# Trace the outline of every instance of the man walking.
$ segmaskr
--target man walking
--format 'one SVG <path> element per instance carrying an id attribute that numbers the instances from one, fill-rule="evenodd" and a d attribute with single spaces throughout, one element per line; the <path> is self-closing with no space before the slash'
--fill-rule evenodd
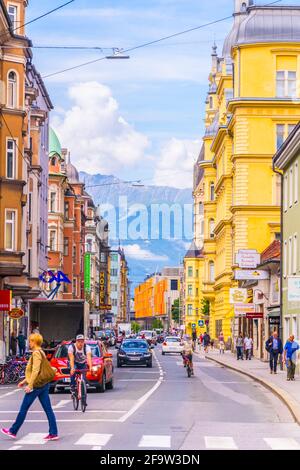
<path id="1" fill-rule="evenodd" d="M 193 329 L 192 334 L 193 352 L 194 351 L 196 350 L 197 337 L 197 334 L 196 329 Z"/>
<path id="2" fill-rule="evenodd" d="M 204 352 L 206 353 L 208 352 L 208 348 L 210 344 L 210 336 L 206 331 L 203 337 Z"/>
<path id="3" fill-rule="evenodd" d="M 23 331 L 20 331 L 18 336 L 17 339 L 19 351 L 19 354 L 22 358 L 25 354 L 26 346 L 26 338 L 22 332 Z"/>
<path id="4" fill-rule="evenodd" d="M 14 330 L 11 334 L 10 341 L 10 351 L 12 356 L 15 357 L 17 353 L 17 339 L 15 335 L 15 334 Z"/>
<path id="5" fill-rule="evenodd" d="M 266 350 L 269 352 L 270 356 L 270 373 L 273 374 L 277 374 L 277 371 L 278 357 L 283 351 L 283 347 L 281 339 L 278 337 L 278 333 L 275 331 L 271 337 L 267 340 L 266 345 Z"/>
<path id="6" fill-rule="evenodd" d="M 242 361 L 243 359 L 243 354 L 244 340 L 243 335 L 244 334 L 240 333 L 236 340 L 236 346 L 237 356 L 237 360 L 241 359 Z"/>
<path id="7" fill-rule="evenodd" d="M 294 335 L 290 335 L 290 336 L 285 345 L 284 350 L 284 355 L 283 362 L 286 362 L 287 366 L 287 381 L 294 381 L 295 379 L 295 373 L 297 358 L 297 351 L 298 351 L 300 347 L 298 343 L 294 340 Z"/>
<path id="8" fill-rule="evenodd" d="M 252 337 L 251 339 L 247 333 L 244 340 L 244 347 L 246 355 L 246 360 L 251 360 L 253 344 L 253 342 Z"/>

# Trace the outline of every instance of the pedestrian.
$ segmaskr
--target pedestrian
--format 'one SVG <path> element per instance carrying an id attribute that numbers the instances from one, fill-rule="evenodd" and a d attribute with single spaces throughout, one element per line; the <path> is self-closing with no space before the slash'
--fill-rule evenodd
<path id="1" fill-rule="evenodd" d="M 192 334 L 193 352 L 194 350 L 195 352 L 197 339 L 197 334 L 196 329 L 193 329 Z"/>
<path id="2" fill-rule="evenodd" d="M 47 441 L 58 440 L 58 433 L 55 415 L 54 414 L 49 396 L 49 383 L 54 379 L 55 373 L 54 369 L 51 367 L 44 353 L 41 348 L 43 341 L 43 337 L 38 334 L 31 334 L 29 338 L 29 344 L 32 354 L 26 368 L 25 375 L 25 379 L 18 384 L 19 388 L 25 387 L 24 389 L 25 395 L 18 415 L 15 422 L 9 429 L 4 428 L 0 429 L 3 434 L 14 439 L 17 437 L 17 434 L 24 422 L 28 411 L 36 399 L 38 398 L 47 416 L 49 424 L 49 434 L 43 438 Z"/>
<path id="3" fill-rule="evenodd" d="M 243 335 L 241 332 L 237 338 L 236 337 L 236 342 L 237 360 L 241 359 L 242 361 L 243 359 L 243 354 L 244 340 Z"/>
<path id="4" fill-rule="evenodd" d="M 281 339 L 278 336 L 278 332 L 274 331 L 273 335 L 266 341 L 265 346 L 270 355 L 269 363 L 270 365 L 270 373 L 273 374 L 277 374 L 277 369 L 278 359 L 279 355 L 283 353 L 283 347 Z"/>
<path id="5" fill-rule="evenodd" d="M 210 335 L 206 332 L 205 331 L 203 338 L 203 344 L 205 353 L 209 352 L 208 351 L 208 349 L 211 339 L 210 340 Z"/>
<path id="6" fill-rule="evenodd" d="M 11 334 L 10 341 L 10 351 L 12 356 L 15 357 L 17 354 L 17 344 L 18 342 L 14 330 Z"/>
<path id="7" fill-rule="evenodd" d="M 294 340 L 294 335 L 290 335 L 290 336 L 285 345 L 284 350 L 284 355 L 283 362 L 286 362 L 287 366 L 287 381 L 294 381 L 295 379 L 295 374 L 297 358 L 297 351 L 298 351 L 300 347 L 298 343 Z"/>
<path id="8" fill-rule="evenodd" d="M 19 356 L 23 357 L 25 355 L 26 345 L 26 338 L 24 334 L 20 331 L 18 336 L 17 339 L 19 351 Z"/>
<path id="9" fill-rule="evenodd" d="M 246 360 L 251 360 L 253 344 L 253 341 L 251 337 L 250 338 L 248 334 L 246 334 L 244 341 L 244 347 L 246 356 Z"/>
<path id="10" fill-rule="evenodd" d="M 210 344 L 212 351 L 214 347 L 214 339 L 211 339 Z"/>
<path id="11" fill-rule="evenodd" d="M 224 354 L 225 348 L 225 340 L 223 332 L 220 332 L 220 334 L 218 338 L 219 344 L 219 348 L 220 354 Z"/>

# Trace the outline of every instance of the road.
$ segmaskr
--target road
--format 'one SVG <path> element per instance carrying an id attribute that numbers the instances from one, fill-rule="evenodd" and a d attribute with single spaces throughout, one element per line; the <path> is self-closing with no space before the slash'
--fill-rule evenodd
<path id="1" fill-rule="evenodd" d="M 28 419 L 19 433 L 18 439 L 13 441 L 0 435 L 0 450 L 54 449 L 99 450 L 168 450 L 237 449 L 300 449 L 300 428 L 293 420 L 287 408 L 270 392 L 246 377 L 217 365 L 201 357 L 195 357 L 195 377 L 189 379 L 182 365 L 180 356 L 162 356 L 160 346 L 155 349 L 155 358 L 152 369 L 145 368 L 115 368 L 115 389 L 101 394 L 91 391 L 88 396 L 88 409 L 85 414 L 73 411 L 69 394 L 65 392 L 56 393 L 51 396 L 58 422 L 60 437 L 59 441 L 45 443 L 42 439 L 48 432 L 47 421 L 37 401 L 28 415 Z M 0 388 L 0 427 L 8 427 L 17 413 L 23 392 L 13 387 L 1 387 Z"/>

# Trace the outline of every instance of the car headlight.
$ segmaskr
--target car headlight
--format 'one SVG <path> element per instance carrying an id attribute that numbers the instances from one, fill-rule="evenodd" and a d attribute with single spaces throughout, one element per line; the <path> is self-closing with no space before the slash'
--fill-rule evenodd
<path id="1" fill-rule="evenodd" d="M 92 368 L 92 372 L 97 372 L 101 367 L 101 365 L 96 365 L 98 366 L 93 366 Z"/>
<path id="2" fill-rule="evenodd" d="M 151 355 L 151 353 L 146 353 L 145 352 L 144 357 L 150 357 Z"/>
<path id="3" fill-rule="evenodd" d="M 119 357 L 126 357 L 126 354 L 124 353 L 119 353 Z"/>

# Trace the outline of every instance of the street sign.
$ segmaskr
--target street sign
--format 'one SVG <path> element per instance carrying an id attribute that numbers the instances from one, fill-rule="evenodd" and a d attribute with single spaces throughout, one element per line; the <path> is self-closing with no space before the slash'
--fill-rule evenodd
<path id="1" fill-rule="evenodd" d="M 9 311 L 11 307 L 11 303 L 12 291 L 8 290 L 0 290 L 0 311 Z"/>
<path id="2" fill-rule="evenodd" d="M 289 277 L 288 280 L 288 301 L 291 302 L 300 302 L 300 277 L 295 277 Z"/>
<path id="3" fill-rule="evenodd" d="M 249 268 L 247 269 L 254 268 L 255 270 L 260 263 L 260 254 L 255 250 L 239 250 L 237 254 L 236 255 L 236 262 L 240 268 Z"/>
<path id="4" fill-rule="evenodd" d="M 205 323 L 204 320 L 199 320 L 198 323 L 199 328 L 200 327 L 204 327 Z"/>
<path id="5" fill-rule="evenodd" d="M 246 303 L 243 303 L 239 304 L 235 304 L 234 306 L 234 310 L 235 316 L 246 316 L 247 313 L 255 313 L 255 304 Z"/>
<path id="6" fill-rule="evenodd" d="M 196 328 L 196 324 L 194 322 L 192 325 L 192 328 Z"/>
<path id="7" fill-rule="evenodd" d="M 230 302 L 231 304 L 240 303 L 246 303 L 247 301 L 247 289 L 239 288 L 231 288 L 230 291 Z"/>
<path id="8" fill-rule="evenodd" d="M 22 318 L 25 314 L 25 313 L 22 309 L 18 308 L 13 308 L 13 309 L 9 311 L 9 317 L 13 319 L 18 319 Z"/>
<path id="9" fill-rule="evenodd" d="M 260 270 L 236 270 L 235 273 L 235 280 L 267 280 L 271 277 L 268 271 Z"/>

